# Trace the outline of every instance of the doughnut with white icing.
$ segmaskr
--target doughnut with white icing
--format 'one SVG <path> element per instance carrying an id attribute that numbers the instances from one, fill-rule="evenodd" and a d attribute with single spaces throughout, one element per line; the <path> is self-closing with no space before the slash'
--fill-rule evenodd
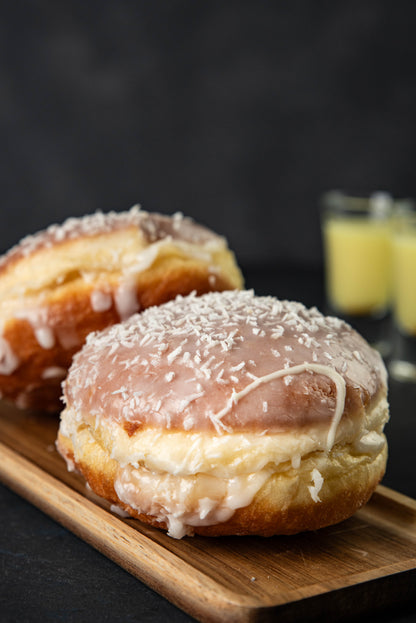
<path id="1" fill-rule="evenodd" d="M 98 213 L 80 218 L 73 218 L 24 239 L 0 259 L 0 396 L 14 402 L 19 406 L 50 410 L 60 410 L 61 383 L 76 351 L 82 346 L 88 333 L 99 330 L 126 318 L 139 310 L 168 301 L 178 294 L 240 288 L 242 284 L 241 274 L 224 238 L 178 213 L 172 217 L 148 213 L 134 206 L 130 211 L 104 214 Z"/>
<path id="2" fill-rule="evenodd" d="M 139 519 L 164 529 L 172 536 L 246 534 L 272 535 L 319 529 L 347 518 L 366 502 L 385 472 L 387 447 L 383 429 L 388 417 L 386 370 L 378 353 L 346 323 L 299 304 L 255 295 L 250 290 L 185 296 L 135 315 L 128 320 L 87 338 L 86 345 L 75 357 L 64 386 L 64 406 L 56 445 L 70 467 L 79 470 L 95 493 Z"/>

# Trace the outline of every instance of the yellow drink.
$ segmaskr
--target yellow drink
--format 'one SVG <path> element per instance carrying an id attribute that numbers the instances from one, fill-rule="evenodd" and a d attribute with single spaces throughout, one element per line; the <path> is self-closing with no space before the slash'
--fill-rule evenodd
<path id="1" fill-rule="evenodd" d="M 382 312 L 388 307 L 391 288 L 391 257 L 390 224 L 388 219 L 383 219 L 351 217 L 327 218 L 323 225 L 326 265 L 327 291 L 329 300 L 334 309 L 345 314 L 356 315 L 375 315 Z"/>
<path id="2" fill-rule="evenodd" d="M 416 230 L 408 229 L 410 231 L 397 234 L 394 239 L 393 246 L 393 253 L 395 308 L 395 319 L 400 330 L 409 335 L 416 336 Z"/>

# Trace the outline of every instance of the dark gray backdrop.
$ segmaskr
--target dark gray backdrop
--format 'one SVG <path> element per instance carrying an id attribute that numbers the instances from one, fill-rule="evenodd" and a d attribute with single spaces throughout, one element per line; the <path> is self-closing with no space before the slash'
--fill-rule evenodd
<path id="1" fill-rule="evenodd" d="M 180 210 L 226 235 L 243 265 L 284 264 L 320 265 L 321 255 L 317 200 L 323 189 L 337 187 L 361 191 L 383 189 L 401 196 L 415 196 L 416 144 L 416 55 L 414 2 L 356 1 L 315 2 L 311 0 L 283 2 L 243 1 L 118 0 L 22 1 L 0 3 L 0 172 L 1 206 L 0 250 L 5 250 L 22 236 L 70 216 L 101 210 L 125 210 L 138 201 L 147 209 L 170 213 Z"/>

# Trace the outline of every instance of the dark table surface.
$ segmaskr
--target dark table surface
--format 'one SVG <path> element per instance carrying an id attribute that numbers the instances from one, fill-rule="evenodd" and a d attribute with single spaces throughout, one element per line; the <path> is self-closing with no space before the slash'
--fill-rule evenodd
<path id="1" fill-rule="evenodd" d="M 173 623 L 181 623 L 194 620 L 98 552 L 5 487 L 0 485 L 1 524 L 0 535 L 0 623 L 49 621 L 58 622 L 106 621 L 151 623 L 169 620 Z M 416 499 L 416 472 L 414 460 L 416 433 L 416 384 L 399 383 L 390 379 L 389 384 L 391 418 L 386 430 L 389 442 L 389 464 L 383 484 Z M 321 273 L 313 270 L 279 269 L 270 267 L 246 270 L 246 285 L 255 289 L 258 294 L 272 294 L 282 298 L 300 300 L 309 306 L 316 305 L 322 308 L 324 300 Z M 416 623 L 416 598 L 410 602 L 400 603 L 382 614 L 367 614 L 362 620 L 401 623 Z"/>

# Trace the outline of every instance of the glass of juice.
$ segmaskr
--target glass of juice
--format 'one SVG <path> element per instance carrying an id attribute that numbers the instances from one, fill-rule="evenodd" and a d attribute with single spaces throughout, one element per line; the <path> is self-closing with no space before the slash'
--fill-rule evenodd
<path id="1" fill-rule="evenodd" d="M 392 283 L 391 260 L 391 220 L 395 202 L 389 193 L 377 192 L 367 196 L 354 196 L 338 191 L 331 191 L 322 196 L 322 232 L 324 253 L 327 300 L 330 312 L 344 318 L 363 334 L 383 355 L 387 355 L 390 347 L 390 339 L 387 319 L 390 310 Z"/>
<path id="2" fill-rule="evenodd" d="M 411 205 L 397 210 L 394 216 L 392 232 L 393 314 L 395 331 L 392 357 L 389 366 L 390 374 L 397 379 L 416 382 L 416 211 Z"/>

